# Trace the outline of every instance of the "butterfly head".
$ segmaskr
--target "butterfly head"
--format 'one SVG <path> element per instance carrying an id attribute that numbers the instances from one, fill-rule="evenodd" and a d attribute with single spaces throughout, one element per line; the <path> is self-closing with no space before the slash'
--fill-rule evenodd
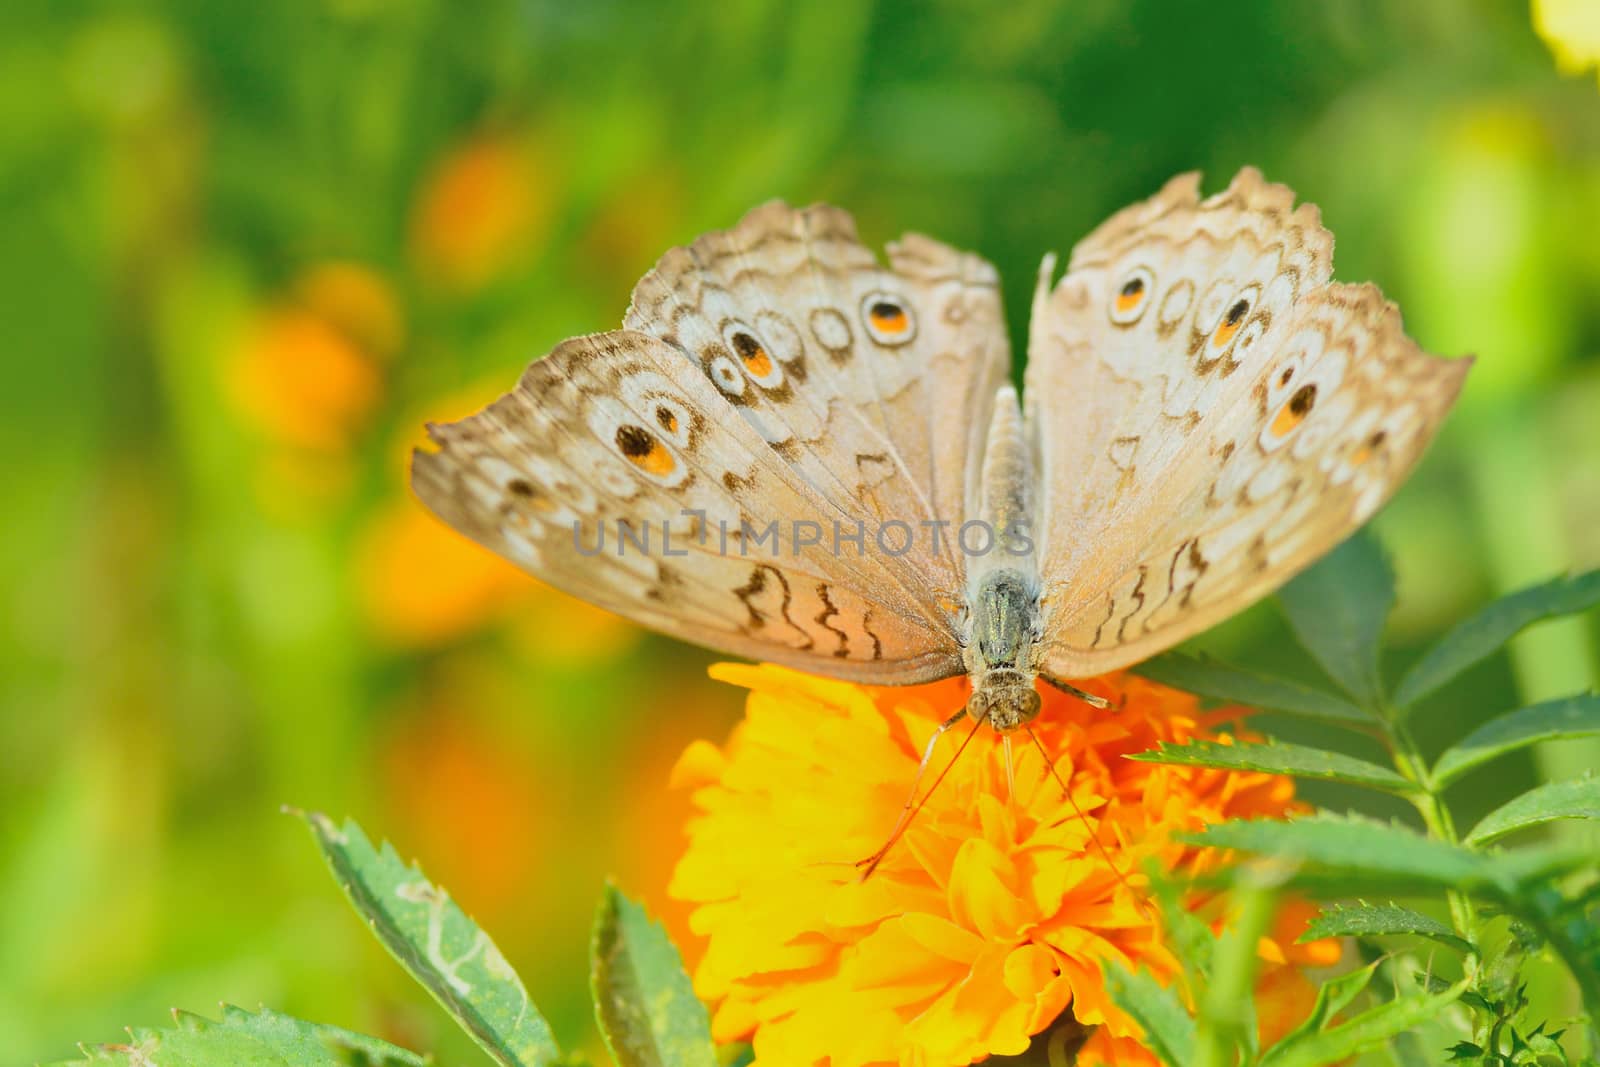
<path id="1" fill-rule="evenodd" d="M 1032 678 L 1022 670 L 991 670 L 975 689 L 967 705 L 968 715 L 975 720 L 988 722 L 997 733 L 1006 734 L 1021 728 L 1038 716 L 1041 709 L 1041 699 L 1034 686 Z"/>

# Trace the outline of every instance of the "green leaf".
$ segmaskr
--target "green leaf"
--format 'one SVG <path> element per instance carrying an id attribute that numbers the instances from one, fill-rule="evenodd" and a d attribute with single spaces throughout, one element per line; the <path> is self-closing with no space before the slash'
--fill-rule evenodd
<path id="1" fill-rule="evenodd" d="M 1192 843 L 1267 855 L 1316 868 L 1318 872 L 1362 876 L 1351 881 L 1404 886 L 1469 889 L 1488 887 L 1502 890 L 1506 887 L 1492 858 L 1463 847 L 1425 837 L 1409 829 L 1356 816 L 1319 814 L 1291 821 L 1261 819 L 1222 822 L 1180 837 Z"/>
<path id="2" fill-rule="evenodd" d="M 1158 749 L 1129 756 L 1133 760 L 1156 763 L 1199 766 L 1230 770 L 1255 771 L 1338 782 L 1399 793 L 1413 792 L 1417 786 L 1389 768 L 1350 756 L 1305 746 L 1283 743 L 1240 742 L 1228 744 L 1199 740 L 1180 745 L 1163 742 Z"/>
<path id="3" fill-rule="evenodd" d="M 1259 1062 L 1259 1067 L 1271 1067 L 1277 1055 L 1289 1053 L 1298 1042 L 1327 1028 L 1336 1016 L 1364 991 L 1383 961 L 1379 959 L 1362 968 L 1326 981 L 1321 984 L 1313 1007 L 1307 1018 L 1267 1051 Z"/>
<path id="4" fill-rule="evenodd" d="M 1477 662 L 1489 656 L 1526 627 L 1544 619 L 1580 612 L 1600 603 L 1600 569 L 1569 577 L 1565 576 L 1501 597 L 1453 628 L 1421 657 L 1406 673 L 1395 692 L 1395 704 L 1405 707 L 1416 703 Z"/>
<path id="5" fill-rule="evenodd" d="M 1561 819 L 1600 819 L 1600 777 L 1586 776 L 1578 779 L 1543 784 L 1515 798 L 1484 817 L 1466 836 L 1467 842 L 1476 845 L 1487 844 L 1515 831 Z"/>
<path id="6" fill-rule="evenodd" d="M 1319 1067 L 1340 1062 L 1381 1045 L 1394 1036 L 1425 1022 L 1457 999 L 1465 989 L 1467 978 L 1439 993 L 1426 996 L 1409 996 L 1386 1002 L 1344 1023 L 1282 1041 L 1262 1060 L 1262 1067 Z"/>
<path id="7" fill-rule="evenodd" d="M 505 1067 L 537 1067 L 559 1063 L 562 1058 L 549 1027 L 530 1000 L 518 976 L 485 933 L 440 889 L 432 885 L 416 868 L 403 862 L 388 843 L 376 850 L 353 820 L 338 827 L 324 815 L 314 813 L 304 816 L 333 873 L 349 899 L 387 949 L 495 1061 Z"/>
<path id="8" fill-rule="evenodd" d="M 1146 971 L 1131 972 L 1118 963 L 1108 963 L 1103 968 L 1106 991 L 1113 1001 L 1138 1023 L 1143 1031 L 1145 1045 L 1170 1067 L 1188 1067 L 1193 1063 L 1196 1034 L 1195 1023 L 1173 989 L 1161 985 Z"/>
<path id="9" fill-rule="evenodd" d="M 220 1020 L 214 1021 L 191 1013 L 175 1012 L 176 1026 L 162 1030 L 141 1028 L 131 1031 L 128 1042 L 83 1047 L 84 1057 L 70 1063 L 108 1063 L 136 1067 L 189 1067 L 193 1065 L 228 1065 L 234 1067 L 421 1067 L 431 1061 L 379 1039 L 269 1011 L 251 1012 L 225 1005 Z"/>
<path id="10" fill-rule="evenodd" d="M 1353 906 L 1327 905 L 1321 914 L 1309 923 L 1306 932 L 1298 939 L 1301 943 L 1332 937 L 1354 936 L 1359 937 L 1410 935 L 1427 937 L 1465 952 L 1475 952 L 1474 945 L 1459 936 L 1447 925 L 1433 918 L 1395 904 L 1377 905 L 1363 903 Z"/>
<path id="11" fill-rule="evenodd" d="M 1347 725 L 1369 725 L 1377 721 L 1371 713 L 1341 697 L 1288 680 L 1254 673 L 1202 657 L 1173 652 L 1160 655 L 1137 666 L 1134 671 L 1150 680 L 1207 698 Z"/>
<path id="12" fill-rule="evenodd" d="M 650 920 L 643 909 L 608 884 L 596 916 L 591 947 L 591 984 L 597 1020 L 607 1045 L 619 1067 L 717 1067 L 707 1010 L 695 995 L 679 954 L 659 924 Z"/>
<path id="13" fill-rule="evenodd" d="M 1279 590 L 1279 600 L 1299 640 L 1333 680 L 1368 709 L 1382 704 L 1382 690 L 1378 670 L 1378 652 L 1381 635 L 1395 598 L 1393 573 L 1381 548 L 1372 536 L 1359 532 Z"/>
<path id="14" fill-rule="evenodd" d="M 1600 695 L 1588 693 L 1543 702 L 1500 715 L 1480 726 L 1440 756 L 1432 771 L 1435 784 L 1442 788 L 1477 766 L 1506 753 L 1539 742 L 1600 735 Z"/>

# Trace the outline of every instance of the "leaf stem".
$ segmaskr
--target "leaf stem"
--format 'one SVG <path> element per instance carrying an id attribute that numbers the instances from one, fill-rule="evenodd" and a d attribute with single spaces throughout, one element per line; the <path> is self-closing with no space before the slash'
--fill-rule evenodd
<path id="1" fill-rule="evenodd" d="M 1387 738 L 1396 769 L 1402 775 L 1417 786 L 1417 790 L 1409 796 L 1422 818 L 1428 832 L 1436 838 L 1451 844 L 1460 844 L 1459 836 L 1451 814 L 1431 773 L 1429 766 L 1404 719 L 1390 708 L 1382 718 L 1387 726 Z M 1471 964 L 1477 963 L 1477 921 L 1475 912 L 1465 894 L 1457 890 L 1449 890 L 1447 896 L 1455 932 L 1474 946 Z"/>

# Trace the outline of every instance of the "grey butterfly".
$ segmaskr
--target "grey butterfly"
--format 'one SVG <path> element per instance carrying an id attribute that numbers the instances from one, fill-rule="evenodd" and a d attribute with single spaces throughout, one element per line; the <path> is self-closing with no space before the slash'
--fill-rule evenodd
<path id="1" fill-rule="evenodd" d="M 1331 283 L 1331 239 L 1314 208 L 1247 168 L 1222 192 L 1203 200 L 1193 173 L 1112 217 L 1077 245 L 1059 283 L 1047 256 L 1034 299 L 1022 401 L 1014 388 L 995 270 L 983 260 L 914 233 L 889 246 L 887 267 L 859 242 L 851 217 L 834 207 L 764 204 L 734 226 L 669 251 L 637 285 L 622 329 L 569 340 L 530 366 L 514 390 L 467 420 L 430 427 L 434 447 L 414 454 L 413 483 L 422 500 L 450 525 L 555 586 L 656 630 L 714 649 L 864 683 L 907 685 L 966 673 L 974 691 L 964 713 L 1007 734 L 1038 715 L 1037 677 L 1060 685 L 1138 662 L 1229 616 L 1280 585 L 1363 524 L 1412 470 L 1458 392 L 1471 361 L 1432 358 L 1403 333 L 1399 313 L 1373 286 Z"/>

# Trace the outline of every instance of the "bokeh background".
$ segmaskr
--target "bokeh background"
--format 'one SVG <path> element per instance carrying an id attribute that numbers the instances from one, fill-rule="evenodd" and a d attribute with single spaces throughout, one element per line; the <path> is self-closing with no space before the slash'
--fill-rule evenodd
<path id="1" fill-rule="evenodd" d="M 1428 349 L 1480 355 L 1459 410 L 1419 474 L 1378 522 L 1401 577 L 1396 659 L 1493 594 L 1600 560 L 1600 88 L 1595 0 L 1352 0 L 1343 3 L 1140 0 L 638 4 L 544 0 L 281 0 L 265 2 L 8 0 L 0 8 L 0 394 L 5 514 L 0 528 L 0 1049 L 8 1062 L 56 1058 L 182 1008 L 261 1003 L 471 1061 L 472 1052 L 350 914 L 284 802 L 354 816 L 416 857 L 495 935 L 569 1045 L 591 1041 L 582 967 L 588 915 L 607 873 L 685 930 L 664 889 L 686 803 L 665 789 L 673 759 L 692 737 L 723 737 L 740 695 L 704 680 L 708 655 L 654 638 L 538 585 L 433 522 L 405 489 L 405 456 L 424 419 L 466 415 L 562 337 L 617 325 L 633 281 L 664 251 L 772 196 L 843 203 L 875 244 L 911 228 L 984 252 L 1000 266 L 1018 339 L 1037 261 L 1180 170 L 1203 167 L 1211 190 L 1248 162 L 1318 203 L 1339 239 L 1338 277 L 1380 282 Z M 1542 628 L 1443 696 L 1422 726 L 1437 741 L 1492 712 L 1593 685 L 1599 660 L 1593 615 Z M 1519 787 L 1600 763 L 1594 747 L 1567 746 L 1475 778 L 1462 809 L 1477 813 Z M 1228 654 L 1300 668 L 1269 606 L 1208 639 Z"/>

